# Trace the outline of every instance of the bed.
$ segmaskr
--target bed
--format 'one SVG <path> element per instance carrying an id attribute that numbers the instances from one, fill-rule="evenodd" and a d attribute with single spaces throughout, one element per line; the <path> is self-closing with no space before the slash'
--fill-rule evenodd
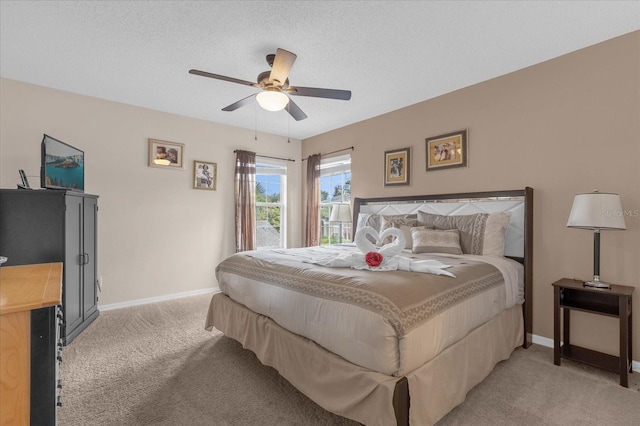
<path id="1" fill-rule="evenodd" d="M 324 247 L 246 252 L 232 255 L 217 266 L 216 273 L 221 291 L 213 295 L 206 320 L 206 329 L 217 328 L 255 353 L 262 363 L 273 367 L 298 389 L 325 409 L 367 425 L 432 425 L 464 400 L 466 393 L 488 375 L 497 363 L 508 358 L 517 346 L 528 347 L 531 343 L 532 224 L 533 190 L 528 187 L 522 190 L 366 199 L 354 199 L 354 229 L 369 226 L 381 233 L 393 227 L 405 234 L 412 248 L 386 260 L 400 259 L 395 270 L 382 272 L 369 266 L 360 267 L 364 254 L 353 244 Z M 441 265 L 442 269 L 424 273 L 423 265 Z M 335 259 L 346 260 L 352 267 L 335 267 Z"/>

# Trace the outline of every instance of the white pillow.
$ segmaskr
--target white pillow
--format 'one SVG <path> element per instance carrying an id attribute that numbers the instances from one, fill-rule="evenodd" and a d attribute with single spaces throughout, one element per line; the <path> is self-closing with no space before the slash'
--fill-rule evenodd
<path id="1" fill-rule="evenodd" d="M 511 212 L 498 212 L 489 214 L 486 222 L 484 236 L 482 255 L 491 256 L 504 256 L 504 246 L 505 234 L 510 220 Z"/>

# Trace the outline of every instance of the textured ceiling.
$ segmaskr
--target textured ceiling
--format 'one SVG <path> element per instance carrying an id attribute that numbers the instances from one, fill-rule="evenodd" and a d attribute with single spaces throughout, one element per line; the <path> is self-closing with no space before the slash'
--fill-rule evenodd
<path id="1" fill-rule="evenodd" d="M 0 1 L 0 73 L 2 77 L 210 121 L 302 139 L 357 122 L 523 68 L 632 31 L 640 29 L 640 1 L 412 1 L 277 2 L 273 1 L 178 1 L 110 1 L 18 2 Z M 187 74 L 192 68 L 251 81 L 268 68 L 264 56 L 280 47 L 299 55 L 290 74 L 291 85 L 352 90 L 351 101 L 293 97 L 309 118 L 297 123 L 284 112 L 267 112 L 251 104 L 231 113 L 220 109 L 255 92 L 255 88 Z"/>

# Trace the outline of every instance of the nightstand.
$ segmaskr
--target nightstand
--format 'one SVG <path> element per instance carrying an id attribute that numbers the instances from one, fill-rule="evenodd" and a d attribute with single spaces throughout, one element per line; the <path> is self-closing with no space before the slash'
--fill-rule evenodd
<path id="1" fill-rule="evenodd" d="M 564 278 L 553 283 L 554 291 L 554 365 L 560 365 L 562 358 L 581 362 L 620 374 L 620 384 L 628 388 L 628 375 L 631 368 L 632 359 L 632 299 L 633 287 L 612 284 L 610 289 L 601 289 L 584 286 L 583 281 Z M 575 310 L 619 318 L 620 326 L 620 356 L 618 357 L 570 344 L 570 310 Z M 562 336 L 563 343 L 561 347 L 560 320 L 561 309 L 563 312 L 563 329 Z"/>

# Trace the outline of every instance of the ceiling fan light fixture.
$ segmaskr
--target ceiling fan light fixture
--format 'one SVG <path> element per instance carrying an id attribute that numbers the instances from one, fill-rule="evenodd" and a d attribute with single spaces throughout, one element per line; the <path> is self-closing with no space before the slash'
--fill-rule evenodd
<path id="1" fill-rule="evenodd" d="M 254 93 L 223 108 L 222 111 L 234 111 L 249 104 L 255 105 L 254 97 L 261 108 L 270 111 L 279 111 L 285 109 L 291 117 L 298 121 L 304 120 L 308 117 L 289 95 L 330 99 L 351 100 L 351 91 L 310 87 L 289 86 L 289 74 L 297 56 L 291 52 L 278 48 L 275 54 L 267 54 L 267 62 L 271 69 L 260 73 L 257 78 L 257 83 L 208 72 L 191 69 L 188 73 L 261 89 L 261 92 Z"/>
<path id="2" fill-rule="evenodd" d="M 279 111 L 285 108 L 289 102 L 289 98 L 284 93 L 277 91 L 271 91 L 267 90 L 257 94 L 256 99 L 259 105 L 264 109 L 270 111 Z"/>

